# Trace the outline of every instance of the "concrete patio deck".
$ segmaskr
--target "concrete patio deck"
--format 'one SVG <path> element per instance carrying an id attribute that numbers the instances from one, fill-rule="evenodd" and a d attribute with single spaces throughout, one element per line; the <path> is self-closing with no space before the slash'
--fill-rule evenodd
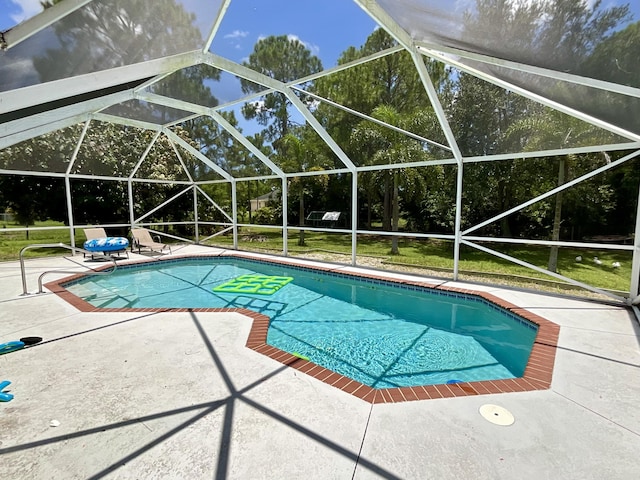
<path id="1" fill-rule="evenodd" d="M 620 307 L 500 288 L 474 286 L 545 317 L 561 326 L 552 385 L 550 390 L 464 397 L 386 404 L 370 404 L 244 347 L 252 320 L 237 313 L 165 312 L 122 313 L 81 312 L 51 293 L 23 296 L 18 262 L 0 263 L 0 343 L 34 335 L 45 338 L 41 344 L 0 356 L 0 380 L 10 380 L 14 400 L 0 404 L 0 472 L 11 479 L 159 478 L 272 479 L 467 479 L 628 479 L 640 477 L 640 329 L 631 311 Z M 81 272 L 87 265 L 81 257 L 57 257 L 26 260 L 29 292 L 37 291 L 37 276 L 44 271 L 59 268 Z M 483 404 L 495 404 L 506 408 L 515 416 L 515 424 L 504 428 L 488 422 L 477 412 Z M 207 247 L 190 246 L 175 250 L 178 255 L 213 251 Z M 45 282 L 68 275 L 50 274 Z"/>

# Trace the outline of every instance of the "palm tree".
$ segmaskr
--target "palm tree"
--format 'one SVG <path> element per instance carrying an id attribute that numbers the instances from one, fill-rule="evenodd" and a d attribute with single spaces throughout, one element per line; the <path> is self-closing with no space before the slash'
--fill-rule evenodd
<path id="1" fill-rule="evenodd" d="M 525 151 L 541 151 L 549 148 L 586 146 L 610 143 L 617 141 L 614 134 L 578 119 L 550 109 L 542 109 L 533 116 L 514 123 L 507 133 L 507 136 L 519 136 L 525 142 Z M 558 163 L 557 186 L 561 186 L 572 179 L 572 170 L 578 156 L 569 154 L 553 157 Z M 555 196 L 554 215 L 551 236 L 551 241 L 559 241 L 562 221 L 562 211 L 565 191 L 559 191 Z M 559 246 L 551 246 L 547 269 L 556 273 L 557 267 Z M 605 152 L 604 161 L 609 161 Z M 594 161 L 601 162 L 600 158 Z"/>
<path id="2" fill-rule="evenodd" d="M 285 171 L 305 172 L 322 170 L 323 156 L 314 149 L 310 141 L 303 139 L 304 129 L 297 132 L 300 136 L 293 133 L 288 133 L 281 138 L 277 143 L 278 155 L 280 158 L 280 166 Z M 320 182 L 325 188 L 328 182 L 328 175 L 317 175 L 308 177 L 300 176 L 292 178 L 289 183 L 291 193 L 298 196 L 299 200 L 299 210 L 300 226 L 305 226 L 305 207 L 304 200 L 305 194 L 308 194 L 308 188 L 312 182 Z M 300 230 L 298 245 L 305 246 L 304 230 Z"/>
<path id="3" fill-rule="evenodd" d="M 413 161 L 425 160 L 428 155 L 420 142 L 394 130 L 365 120 L 356 126 L 351 135 L 351 143 L 355 146 L 360 146 L 369 150 L 373 164 L 400 164 Z M 400 212 L 399 192 L 402 188 L 409 194 L 413 193 L 422 186 L 422 178 L 415 169 L 396 168 L 382 171 L 378 174 L 382 184 L 385 200 L 384 205 L 383 224 L 393 232 L 397 232 L 399 228 Z M 430 118 L 430 111 L 420 111 L 413 114 L 402 114 L 392 107 L 387 105 L 382 105 L 375 108 L 372 113 L 372 117 L 389 124 L 410 131 L 422 130 L 424 126 L 433 123 Z M 398 236 L 392 237 L 391 254 L 395 255 L 399 254 L 398 243 Z M 411 187 L 414 192 L 406 191 Z"/>

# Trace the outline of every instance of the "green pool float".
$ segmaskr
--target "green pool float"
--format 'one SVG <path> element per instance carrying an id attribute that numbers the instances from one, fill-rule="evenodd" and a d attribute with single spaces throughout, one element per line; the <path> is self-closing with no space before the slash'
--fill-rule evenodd
<path id="1" fill-rule="evenodd" d="M 211 289 L 215 292 L 228 293 L 241 293 L 250 294 L 271 295 L 292 281 L 294 277 L 276 276 L 272 276 L 257 274 L 246 274 Z"/>

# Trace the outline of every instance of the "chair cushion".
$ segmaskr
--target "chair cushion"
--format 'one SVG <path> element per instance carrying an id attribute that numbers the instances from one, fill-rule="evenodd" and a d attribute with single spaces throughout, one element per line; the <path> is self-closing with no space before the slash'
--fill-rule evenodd
<path id="1" fill-rule="evenodd" d="M 87 240 L 84 244 L 84 249 L 93 252 L 103 252 L 118 251 L 125 250 L 129 246 L 129 242 L 127 238 L 123 237 L 106 237 L 104 238 L 95 239 Z"/>

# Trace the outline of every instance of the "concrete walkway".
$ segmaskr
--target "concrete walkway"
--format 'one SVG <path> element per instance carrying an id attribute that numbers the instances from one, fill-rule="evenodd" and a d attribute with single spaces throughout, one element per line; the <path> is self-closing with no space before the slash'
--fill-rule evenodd
<path id="1" fill-rule="evenodd" d="M 23 296 L 18 262 L 0 263 L 0 343 L 34 335 L 45 339 L 38 345 L 0 356 L 0 380 L 10 380 L 14 400 L 0 404 L 0 473 L 11 479 L 161 478 L 190 479 L 486 479 L 631 479 L 640 477 L 640 330 L 631 312 L 619 307 L 497 288 L 477 287 L 562 325 L 551 390 L 388 404 L 369 404 L 244 347 L 251 320 L 236 313 L 81 313 L 53 294 Z M 37 291 L 37 275 L 52 268 L 86 270 L 82 257 L 27 260 L 29 292 Z M 515 415 L 515 423 L 507 428 L 489 423 L 477 411 L 484 403 L 502 406 Z M 213 251 L 202 247 L 184 247 L 178 254 Z"/>

